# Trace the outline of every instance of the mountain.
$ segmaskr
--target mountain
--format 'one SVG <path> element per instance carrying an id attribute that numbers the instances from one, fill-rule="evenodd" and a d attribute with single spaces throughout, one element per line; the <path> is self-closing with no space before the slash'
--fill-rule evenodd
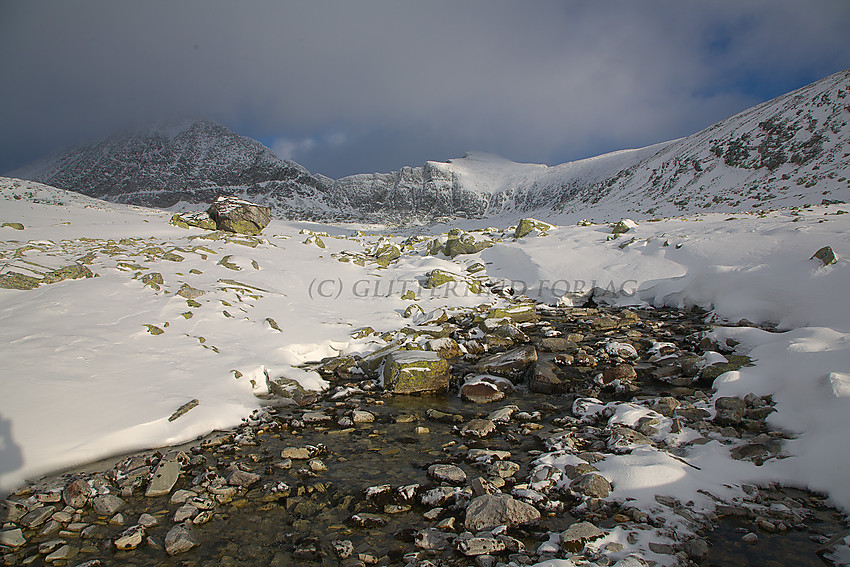
<path id="1" fill-rule="evenodd" d="M 405 167 L 395 172 L 354 175 L 336 180 L 311 173 L 295 162 L 281 160 L 263 145 L 209 121 L 166 125 L 111 138 L 94 145 L 75 148 L 12 173 L 16 176 L 114 201 L 160 207 L 209 202 L 219 193 L 235 194 L 272 207 L 275 216 L 319 220 L 433 220 L 440 217 L 535 216 L 567 220 L 578 216 L 600 221 L 621 216 L 648 217 L 699 211 L 734 211 L 818 203 L 824 200 L 850 200 L 850 183 L 847 179 L 850 160 L 850 70 L 846 70 L 740 113 L 688 137 L 635 150 L 625 150 L 555 166 L 522 164 L 478 152 L 445 162 L 430 161 L 419 167 Z"/>
<path id="2" fill-rule="evenodd" d="M 223 126 L 209 121 L 158 124 L 146 129 L 113 136 L 93 145 L 74 147 L 13 172 L 13 176 L 79 192 L 92 197 L 118 202 L 164 208 L 171 207 L 181 202 L 194 203 L 209 203 L 220 193 L 237 192 L 279 201 L 279 208 L 286 209 L 286 202 L 293 201 L 298 209 L 305 203 L 312 205 L 322 202 L 329 180 L 311 175 L 307 170 L 295 162 L 282 160 L 258 141 L 236 134 Z"/>

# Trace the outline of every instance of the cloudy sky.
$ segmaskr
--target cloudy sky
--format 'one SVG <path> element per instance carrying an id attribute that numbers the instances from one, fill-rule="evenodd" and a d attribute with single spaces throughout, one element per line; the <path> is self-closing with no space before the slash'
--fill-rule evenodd
<path id="1" fill-rule="evenodd" d="M 567 1 L 431 0 L 189 1 L 4 1 L 0 2 L 0 172 L 6 172 L 65 146 L 93 140 L 128 126 L 166 119 L 211 118 L 241 134 L 261 140 L 282 157 L 296 160 L 312 171 L 336 177 L 458 157 L 470 150 L 493 152 L 514 160 L 553 164 L 684 136 L 746 108 L 850 66 L 850 3 L 846 0 Z"/>

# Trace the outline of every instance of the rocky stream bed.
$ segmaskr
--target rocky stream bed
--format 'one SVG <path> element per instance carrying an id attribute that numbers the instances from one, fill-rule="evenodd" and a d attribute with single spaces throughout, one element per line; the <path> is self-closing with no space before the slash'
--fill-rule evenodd
<path id="1" fill-rule="evenodd" d="M 5 565 L 192 565 L 524 565 L 564 558 L 576 565 L 828 565 L 831 546 L 846 535 L 846 516 L 826 505 L 826 496 L 786 486 L 741 484 L 731 499 L 714 496 L 714 510 L 704 511 L 659 490 L 652 506 L 640 507 L 612 497 L 612 484 L 598 467 L 610 457 L 650 449 L 688 465 L 687 448 L 717 440 L 735 459 L 759 465 L 783 457 L 784 432 L 773 430 L 765 420 L 774 410 L 771 398 L 712 398 L 711 384 L 718 375 L 751 363 L 731 345 L 709 341 L 705 312 L 664 309 L 549 308 L 519 301 L 506 310 L 469 309 L 411 316 L 411 326 L 394 333 L 359 332 L 387 346 L 368 357 L 338 357 L 312 365 L 332 386 L 323 393 L 303 391 L 296 384 L 273 380 L 266 405 L 234 430 L 214 434 L 185 447 L 148 451 L 34 482 L 0 502 L 0 552 Z"/>

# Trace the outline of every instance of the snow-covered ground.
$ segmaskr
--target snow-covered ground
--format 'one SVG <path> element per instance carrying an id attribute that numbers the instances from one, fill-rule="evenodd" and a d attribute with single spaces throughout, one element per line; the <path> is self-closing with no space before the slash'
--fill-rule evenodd
<path id="1" fill-rule="evenodd" d="M 496 301 L 492 295 L 468 293 L 466 285 L 430 290 L 419 287 L 427 271 L 438 268 L 461 274 L 474 262 L 484 262 L 489 278 L 513 281 L 513 288 L 547 304 L 598 287 L 607 291 L 604 300 L 623 305 L 703 306 L 719 320 L 775 324 L 777 333 L 744 326 L 719 326 L 713 337 L 739 341 L 737 352 L 751 356 L 756 365 L 722 375 L 716 382 L 717 396 L 772 395 L 778 409 L 767 422 L 797 435 L 784 449 L 785 458 L 759 466 L 729 459 L 728 449 L 715 442 L 692 448 L 687 461 L 701 467 L 701 472 L 651 450 L 635 451 L 597 465 L 615 486 L 611 497 L 650 501 L 659 489 L 699 507 L 710 505 L 697 489 L 722 495 L 725 487 L 772 479 L 827 492 L 833 504 L 850 511 L 846 433 L 850 428 L 850 263 L 850 217 L 837 205 L 752 214 L 707 214 L 640 223 L 613 240 L 610 225 L 564 226 L 514 239 L 507 227 L 476 233 L 477 239 L 495 238 L 493 247 L 453 259 L 427 254 L 427 239 L 409 240 L 400 258 L 383 267 L 374 261 L 375 251 L 387 243 L 403 244 L 409 235 L 368 234 L 369 228 L 273 221 L 260 237 L 204 238 L 208 231 L 171 226 L 170 213 L 106 203 L 30 182 L 0 178 L 0 223 L 21 223 L 25 228 L 0 227 L 0 271 L 36 275 L 82 260 L 97 277 L 62 281 L 28 290 L 0 289 L 0 492 L 12 490 L 27 478 L 127 451 L 179 443 L 237 423 L 260 405 L 269 378 L 287 377 L 316 390 L 324 385 L 318 375 L 295 366 L 344 352 L 364 352 L 377 346 L 351 334 L 363 325 L 386 331 L 404 326 L 405 291 L 412 289 L 424 310 Z M 840 256 L 828 267 L 810 256 L 827 244 Z M 192 399 L 199 405 L 171 422 L 168 417 Z"/>

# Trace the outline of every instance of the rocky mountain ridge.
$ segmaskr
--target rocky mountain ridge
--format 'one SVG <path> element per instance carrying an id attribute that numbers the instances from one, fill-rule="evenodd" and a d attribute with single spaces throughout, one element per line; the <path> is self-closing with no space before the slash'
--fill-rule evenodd
<path id="1" fill-rule="evenodd" d="M 75 148 L 12 173 L 17 176 L 113 201 L 167 208 L 194 203 L 209 203 L 219 194 L 235 195 L 271 207 L 276 217 L 318 220 L 364 220 L 384 222 L 396 220 L 534 215 L 562 222 L 577 217 L 603 221 L 620 216 L 647 217 L 704 211 L 734 211 L 818 203 L 850 198 L 850 144 L 850 70 L 846 70 L 740 113 L 688 137 L 635 150 L 625 150 L 555 166 L 518 163 L 476 152 L 447 162 L 430 161 L 419 167 L 404 167 L 395 172 L 353 175 L 336 180 L 313 174 L 295 162 L 281 160 L 262 144 L 208 121 L 162 126 L 127 136 L 113 137 L 94 145 Z"/>

